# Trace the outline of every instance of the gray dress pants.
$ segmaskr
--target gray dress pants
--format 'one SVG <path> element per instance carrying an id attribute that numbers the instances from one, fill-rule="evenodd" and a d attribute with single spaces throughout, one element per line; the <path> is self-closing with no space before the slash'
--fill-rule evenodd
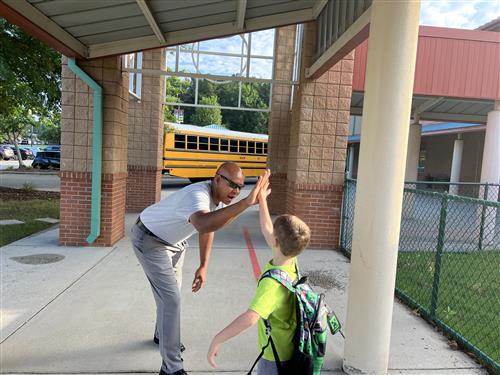
<path id="1" fill-rule="evenodd" d="M 171 245 L 151 235 L 145 233 L 134 224 L 132 231 L 132 242 L 135 253 L 151 285 L 157 309 L 157 315 L 155 333 L 159 340 L 160 353 L 163 361 L 161 369 L 168 374 L 173 373 L 183 368 L 180 349 L 180 290 L 182 279 L 182 268 L 186 246 L 185 241 L 180 247 Z"/>

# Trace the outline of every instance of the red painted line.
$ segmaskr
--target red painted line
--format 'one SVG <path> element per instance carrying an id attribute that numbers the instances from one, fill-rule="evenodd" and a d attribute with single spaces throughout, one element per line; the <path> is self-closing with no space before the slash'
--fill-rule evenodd
<path id="1" fill-rule="evenodd" d="M 261 270 L 251 239 L 250 234 L 247 227 L 243 227 L 243 232 L 247 246 L 251 263 L 256 281 L 258 281 L 260 277 L 261 271 Z"/>

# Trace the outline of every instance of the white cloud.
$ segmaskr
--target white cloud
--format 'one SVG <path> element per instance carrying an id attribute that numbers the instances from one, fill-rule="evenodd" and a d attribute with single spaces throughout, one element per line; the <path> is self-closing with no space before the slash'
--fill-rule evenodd
<path id="1" fill-rule="evenodd" d="M 500 1 L 496 0 L 422 0 L 421 6 L 420 24 L 430 26 L 470 29 L 474 29 L 500 16 Z"/>

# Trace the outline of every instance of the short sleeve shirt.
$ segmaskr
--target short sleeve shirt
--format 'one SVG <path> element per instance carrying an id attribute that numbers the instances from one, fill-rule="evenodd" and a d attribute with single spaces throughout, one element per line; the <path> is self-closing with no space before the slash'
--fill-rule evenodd
<path id="1" fill-rule="evenodd" d="M 259 283 L 254 297 L 249 308 L 257 313 L 261 318 L 258 323 L 258 337 L 259 351 L 267 342 L 266 329 L 262 319 L 268 319 L 272 330 L 272 337 L 281 361 L 289 360 L 292 356 L 293 350 L 293 345 L 292 341 L 294 336 L 296 326 L 295 303 L 294 295 L 278 282 L 270 278 L 264 278 Z M 284 266 L 273 266 L 271 261 L 266 264 L 263 270 L 263 273 L 272 268 L 285 271 L 294 281 L 297 277 L 296 268 L 296 258 L 292 258 L 291 264 Z M 270 361 L 274 361 L 274 357 L 272 352 L 271 345 L 264 351 L 263 358 Z"/>
<path id="2" fill-rule="evenodd" d="M 145 209 L 140 216 L 142 223 L 152 232 L 157 236 L 170 244 L 175 245 L 191 237 L 196 231 L 195 227 L 188 221 L 191 215 L 199 211 L 204 211 L 209 212 L 217 209 L 223 207 L 223 204 L 216 205 L 213 201 L 211 194 L 211 183 L 209 180 L 189 185 Z"/>

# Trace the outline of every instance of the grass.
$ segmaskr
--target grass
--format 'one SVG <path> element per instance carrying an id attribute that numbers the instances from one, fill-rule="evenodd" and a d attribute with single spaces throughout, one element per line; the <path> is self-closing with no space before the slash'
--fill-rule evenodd
<path id="1" fill-rule="evenodd" d="M 59 219 L 59 199 L 52 199 L 50 200 L 14 200 L 0 201 L 0 217 L 2 220 L 13 219 L 24 221 L 24 224 L 19 224 L 0 226 L 0 247 L 10 243 L 53 226 L 53 224 L 36 221 L 35 219 L 47 217 Z"/>
<path id="2" fill-rule="evenodd" d="M 457 332 L 473 345 L 477 347 L 496 362 L 500 363 L 500 341 L 499 337 L 500 317 L 500 251 L 478 251 L 466 253 L 444 253 L 442 258 L 436 317 Z M 398 266 L 396 286 L 428 312 L 430 312 L 435 263 L 435 252 L 399 252 L 398 257 Z"/>

